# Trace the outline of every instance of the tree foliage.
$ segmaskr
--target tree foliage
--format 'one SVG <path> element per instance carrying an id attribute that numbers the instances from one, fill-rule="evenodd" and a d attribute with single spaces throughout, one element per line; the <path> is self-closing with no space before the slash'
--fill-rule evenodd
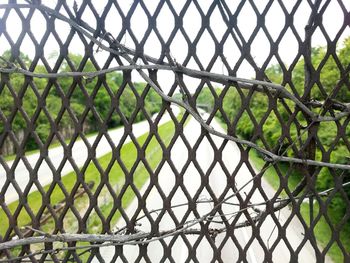
<path id="1" fill-rule="evenodd" d="M 26 129 L 33 119 L 36 132 L 44 144 L 53 127 L 52 122 L 57 122 L 62 135 L 69 136 L 69 132 L 64 131 L 76 129 L 75 122 L 84 123 L 86 133 L 95 132 L 104 127 L 112 128 L 122 125 L 125 120 L 129 121 L 134 116 L 133 122 L 139 121 L 145 118 L 145 114 L 135 105 L 144 104 L 146 113 L 150 115 L 159 111 L 162 104 L 161 97 L 144 83 L 123 82 L 123 74 L 112 72 L 100 78 L 78 80 L 70 77 L 58 78 L 55 83 L 45 79 L 34 78 L 32 82 L 20 74 L 9 74 L 9 81 L 3 81 L 4 85 L 0 89 L 0 110 L 11 124 L 11 128 L 15 134 Z M 60 68 L 60 72 L 82 71 L 89 72 L 98 70 L 90 60 L 85 60 L 81 55 L 69 54 L 69 61 L 63 62 Z M 31 135 L 25 144 L 27 150 L 35 149 L 38 145 Z M 32 63 L 26 54 L 20 54 L 20 58 L 28 67 Z M 48 73 L 44 65 L 36 65 L 35 72 L 40 73 Z M 7 51 L 1 57 L 11 61 L 11 51 Z M 4 132 L 4 121 L 0 120 L 0 133 Z M 46 112 L 40 105 L 39 101 L 44 101 Z M 16 99 L 20 102 L 21 107 L 17 107 Z M 146 93 L 143 100 L 141 96 L 146 89 Z"/>

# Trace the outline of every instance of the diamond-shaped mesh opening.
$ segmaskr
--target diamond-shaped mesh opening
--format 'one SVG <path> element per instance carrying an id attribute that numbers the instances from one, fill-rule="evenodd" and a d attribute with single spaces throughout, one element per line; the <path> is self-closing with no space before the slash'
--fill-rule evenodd
<path id="1" fill-rule="evenodd" d="M 10 117 L 14 107 L 14 100 L 10 90 L 9 89 L 5 84 L 2 88 L 1 93 L 0 101 L 1 105 L 1 112 L 3 116 L 7 118 Z M 1 125 L 3 126 L 3 124 Z M 3 129 L 3 127 L 1 128 Z"/>
<path id="2" fill-rule="evenodd" d="M 18 25 L 14 28 L 16 29 L 11 33 L 11 41 L 13 42 L 17 42 L 22 32 L 23 28 L 23 23 L 17 11 L 15 10 L 11 10 L 8 15 L 5 24 L 6 22 L 6 27 L 4 28 L 8 29 L 11 28 L 11 25 Z M 21 14 L 20 11 L 19 13 Z"/>
<path id="3" fill-rule="evenodd" d="M 71 210 L 69 210 L 64 214 L 63 221 L 63 228 L 67 231 L 71 232 L 75 232 L 79 229 L 77 217 L 75 215 Z M 98 232 L 94 230 L 96 229 L 92 229 L 93 232 Z"/>
<path id="4" fill-rule="evenodd" d="M 238 8 L 237 9 L 238 16 L 237 19 L 237 27 L 240 28 L 240 31 L 246 42 L 250 38 L 257 24 L 257 17 L 250 3 L 246 2 Z M 249 20 L 247 19 L 249 16 Z M 246 25 L 247 23 L 247 26 L 243 26 Z"/>
<path id="5" fill-rule="evenodd" d="M 145 52 L 154 57 L 158 56 L 161 53 L 162 47 L 161 43 L 156 34 L 153 30 L 147 37 L 147 38 L 146 42 L 144 46 Z"/>
<path id="6" fill-rule="evenodd" d="M 134 94 L 130 86 L 127 85 L 123 90 L 123 93 L 120 95 L 119 100 L 119 108 L 121 113 L 125 119 L 129 121 L 131 118 L 136 109 L 136 102 L 137 102 Z"/>
<path id="7" fill-rule="evenodd" d="M 238 119 L 238 123 L 234 126 L 236 126 L 236 132 L 246 139 L 251 139 L 254 132 L 254 126 L 251 125 L 251 120 L 249 114 L 245 111 L 240 115 L 242 116 Z"/>

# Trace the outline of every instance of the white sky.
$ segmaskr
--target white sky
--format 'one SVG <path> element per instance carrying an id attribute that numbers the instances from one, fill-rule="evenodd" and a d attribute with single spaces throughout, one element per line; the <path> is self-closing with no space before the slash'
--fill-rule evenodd
<path id="1" fill-rule="evenodd" d="M 332 41 L 342 25 L 344 17 L 337 0 L 332 0 L 323 17 L 323 24 Z M 266 15 L 265 25 L 275 41 L 285 24 L 285 15 L 276 0 Z M 255 14 L 248 0 L 239 15 L 237 25 L 247 41 L 257 23 Z M 279 45 L 279 55 L 287 66 L 294 60 L 298 48 L 298 43 L 290 28 Z M 261 28 L 251 47 L 251 53 L 258 66 L 262 65 L 270 51 L 270 44 Z M 201 17 L 192 2 L 184 17 L 183 24 L 184 28 L 191 40 L 195 39 L 201 24 Z M 196 48 L 196 54 L 206 68 L 214 53 L 214 44 L 207 29 L 202 36 Z M 157 28 L 166 42 L 174 26 L 173 14 L 165 3 L 157 19 Z M 148 26 L 148 20 L 139 4 L 131 20 L 131 28 L 138 41 L 142 39 Z M 187 44 L 181 32 L 178 30 L 171 47 L 171 53 L 177 62 L 183 63 L 188 51 Z M 311 11 L 306 0 L 300 6 L 294 17 L 294 25 L 301 38 L 304 39 L 304 29 Z M 217 7 L 216 7 L 210 18 L 210 26 L 219 42 L 227 28 Z M 113 5 L 106 19 L 106 29 L 116 36 L 122 28 L 122 21 L 120 15 Z M 22 30 L 21 23 L 16 13 L 12 10 L 6 24 L 7 30 L 13 41 L 17 40 Z M 39 43 L 46 29 L 46 23 L 40 12 L 36 11 L 30 25 L 31 30 Z M 230 35 L 224 45 L 224 55 L 233 68 L 240 56 L 239 50 Z M 159 57 L 161 50 L 161 44 L 153 31 L 144 47 L 145 53 L 155 57 Z M 251 78 L 255 76 L 254 70 L 247 62 L 243 62 L 238 71 L 238 77 Z M 66 23 L 57 20 L 55 25 L 57 33 L 64 42 L 71 28 Z M 21 51 L 33 58 L 35 54 L 35 47 L 27 34 L 21 47 Z M 59 52 L 59 47 L 54 37 L 51 35 L 45 45 L 44 53 L 46 58 L 54 51 Z M 68 48 L 70 52 L 84 54 L 84 46 L 76 35 Z M 159 73 L 159 79 L 165 90 L 169 88 L 174 78 L 173 73 Z M 313 36 L 312 42 L 313 46 L 325 46 L 327 43 L 319 28 Z M 97 24 L 90 10 L 86 10 L 82 18 L 93 27 Z M 142 0 L 152 15 L 160 1 L 150 0 Z M 108 0 L 91 0 L 99 13 L 103 12 Z M 210 72 L 227 73 L 219 57 Z M 125 15 L 134 1 L 130 0 L 122 0 L 118 2 Z M 2 33 L 0 37 L 0 54 L 11 47 Z M 202 10 L 206 14 L 214 0 L 199 0 Z M 172 3 L 177 13 L 181 11 L 186 2 L 185 0 L 173 0 Z M 264 9 L 269 0 L 258 0 L 254 2 L 261 13 Z M 108 56 L 108 52 L 99 52 L 95 56 L 102 65 Z M 133 48 L 134 44 L 130 35 L 128 33 L 121 41 L 126 45 Z M 227 0 L 226 2 L 233 13 L 240 1 Z M 289 13 L 297 0 L 284 0 L 285 4 Z M 44 4 L 53 8 L 57 0 L 41 0 Z M 350 35 L 349 26 L 340 37 L 339 46 L 345 37 Z M 192 59 L 187 66 L 191 68 L 199 68 Z M 350 12 L 350 1 L 344 1 L 346 8 Z M 74 0 L 67 0 L 68 5 L 73 7 Z M 191 79 L 190 83 L 194 85 L 199 82 Z M 0 17 L 3 17 L 4 9 L 0 10 Z M 273 58 L 270 64 L 275 64 L 277 60 Z M 135 81 L 140 79 L 135 72 Z M 28 10 L 23 10 L 23 14 L 27 14 Z M 78 0 L 78 7 L 83 0 Z"/>

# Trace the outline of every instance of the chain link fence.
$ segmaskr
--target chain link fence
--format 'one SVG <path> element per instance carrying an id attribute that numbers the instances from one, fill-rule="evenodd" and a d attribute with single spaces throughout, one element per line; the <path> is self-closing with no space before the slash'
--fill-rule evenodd
<path id="1" fill-rule="evenodd" d="M 350 221 L 349 136 L 350 4 L 342 0 L 268 1 L 195 1 L 148 1 L 84 0 L 30 1 L 11 0 L 0 3 L 0 219 L 0 262 L 286 262 L 350 262 Z"/>

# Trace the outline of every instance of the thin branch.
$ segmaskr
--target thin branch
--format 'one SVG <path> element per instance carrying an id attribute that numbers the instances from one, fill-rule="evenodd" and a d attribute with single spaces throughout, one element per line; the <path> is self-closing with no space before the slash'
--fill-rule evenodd
<path id="1" fill-rule="evenodd" d="M 8 242 L 0 243 L 0 251 L 6 249 L 10 249 L 15 247 L 39 243 L 47 243 L 58 242 L 62 243 L 77 242 L 81 242 L 102 243 L 100 244 L 93 244 L 86 246 L 65 247 L 53 249 L 48 251 L 42 250 L 34 253 L 30 255 L 26 255 L 20 258 L 30 257 L 32 255 L 57 253 L 64 250 L 74 250 L 86 248 L 123 245 L 128 244 L 133 245 L 149 243 L 161 239 L 180 233 L 187 235 L 198 235 L 202 234 L 202 230 L 189 228 L 203 221 L 202 219 L 207 217 L 208 213 L 200 218 L 189 221 L 184 224 L 183 227 L 165 231 L 162 231 L 159 236 L 155 236 L 150 233 L 145 233 L 141 232 L 134 234 L 127 235 L 89 234 L 67 234 L 51 235 L 37 231 L 41 236 L 9 241 Z M 250 208 L 266 205 L 272 201 L 272 199 L 263 202 L 251 204 L 237 211 L 226 215 L 232 215 L 240 213 Z M 331 192 L 335 190 L 335 187 L 313 194 L 309 194 L 303 197 L 303 199 L 314 196 L 326 196 Z M 209 234 L 216 234 L 224 232 L 226 228 L 222 228 L 218 229 L 209 229 Z M 246 221 L 232 226 L 234 228 L 239 228 L 249 226 L 250 222 Z M 251 220 L 258 222 L 262 215 L 266 211 L 263 211 Z M 286 198 L 282 199 L 275 199 L 273 203 L 284 202 L 292 198 Z M 350 182 L 342 184 L 342 188 L 350 186 Z M 302 197 L 293 197 L 294 201 Z M 1 260 L 0 262 L 9 262 L 7 261 Z M 239 192 L 244 188 L 240 188 Z M 223 215 L 215 215 L 219 217 Z"/>
<path id="2" fill-rule="evenodd" d="M 2 243 L 0 243 L 0 250 L 8 249 L 19 246 L 23 246 L 32 244 L 45 243 L 59 242 L 63 243 L 78 242 L 113 242 L 122 244 L 137 240 L 148 238 L 151 237 L 149 233 L 140 232 L 135 234 L 125 235 L 117 235 L 95 234 L 68 234 L 68 233 L 46 236 L 47 235 L 26 238 L 22 239 L 13 240 Z"/>
<path id="3" fill-rule="evenodd" d="M 26 258 L 32 257 L 44 254 L 57 254 L 62 251 L 75 251 L 83 249 L 87 249 L 87 251 L 84 251 L 85 253 L 89 251 L 94 248 L 99 248 L 106 247 L 123 245 L 127 244 L 131 244 L 132 243 L 115 243 L 112 241 L 106 241 L 108 242 L 78 246 L 59 247 L 59 248 L 45 250 L 45 249 L 38 251 L 25 255 L 19 257 L 15 257 L 8 259 L 0 259 L 0 263 L 21 261 Z M 184 231 L 183 234 L 188 235 L 199 235 L 202 233 L 201 230 L 197 229 L 191 229 Z M 220 230 L 214 229 L 208 229 L 209 234 L 214 236 L 218 234 L 219 233 L 221 233 Z M 135 245 L 149 243 L 154 241 L 156 240 L 144 240 L 146 241 L 141 241 L 137 243 L 133 242 L 132 245 Z M 164 232 L 165 233 L 169 234 L 169 230 Z M 63 260 L 58 260 L 61 261 L 65 261 Z M 86 242 L 90 242 L 89 240 Z M 156 239 L 159 240 L 159 238 Z M 104 236 L 106 235 L 101 235 Z"/>
<path id="4" fill-rule="evenodd" d="M 68 77 L 81 77 L 87 80 L 89 80 L 99 76 L 118 71 L 131 70 L 153 69 L 160 70 L 172 71 L 175 73 L 181 73 L 194 78 L 200 79 L 207 78 L 208 80 L 226 84 L 229 83 L 236 83 L 241 89 L 252 89 L 257 92 L 266 93 L 268 90 L 272 95 L 276 95 L 279 99 L 289 99 L 296 103 L 299 107 L 299 100 L 288 92 L 281 92 L 282 89 L 278 89 L 272 86 L 273 83 L 269 82 L 234 77 L 205 71 L 201 71 L 177 65 L 178 66 L 172 66 L 157 64 L 150 64 L 144 65 L 140 64 L 128 65 L 123 65 L 95 71 L 85 72 L 70 72 L 48 73 L 38 73 L 20 68 L 13 64 L 9 67 L 0 67 L 0 73 L 11 74 L 21 74 L 30 77 L 44 79 L 52 79 Z M 332 102 L 331 108 L 342 112 L 333 117 L 326 117 L 324 116 L 315 118 L 315 122 L 326 122 L 335 121 L 350 115 L 350 103 Z M 308 105 L 315 108 L 323 108 L 325 102 L 321 102 L 315 100 L 305 103 Z M 267 90 L 263 86 L 270 88 Z M 282 86 L 283 90 L 286 89 Z M 0 59 L 3 59 L 1 55 Z"/>
<path id="5" fill-rule="evenodd" d="M 335 169 L 350 170 L 350 165 L 336 164 L 323 162 L 307 159 L 305 160 L 291 157 L 279 156 L 249 141 L 243 140 L 217 131 L 207 124 L 205 122 L 201 117 L 191 106 L 184 102 L 179 101 L 166 95 L 149 77 L 141 68 L 137 68 L 137 64 L 127 55 L 128 50 L 115 39 L 111 39 L 111 35 L 105 32 L 102 37 L 109 43 L 111 44 L 111 48 L 106 46 L 94 37 L 80 25 L 71 19 L 66 17 L 54 10 L 43 5 L 39 5 L 35 7 L 61 20 L 66 22 L 88 38 L 95 44 L 105 50 L 115 55 L 120 56 L 127 60 L 129 64 L 135 67 L 135 68 L 148 84 L 161 96 L 164 101 L 175 104 L 187 110 L 199 123 L 206 130 L 211 134 L 253 148 L 267 157 L 266 160 L 273 162 L 283 162 L 296 163 L 315 166 L 329 167 Z M 200 73 L 194 70 L 187 69 L 177 64 L 177 68 L 182 70 L 180 72 L 196 74 L 201 77 L 209 77 L 214 80 L 217 78 L 220 79 L 224 77 L 228 80 L 235 82 L 249 83 L 255 85 L 261 85 L 270 87 L 283 94 L 292 100 L 307 114 L 316 122 L 325 121 L 333 121 L 348 115 L 348 112 L 341 113 L 336 117 L 329 117 L 317 116 L 305 105 L 294 96 L 287 91 L 283 86 L 268 82 L 256 80 L 249 80 L 228 76 L 224 76 L 220 74 L 205 72 Z M 23 5 L 16 5 L 16 7 L 21 8 L 21 7 L 26 8 L 30 7 L 33 8 L 33 6 Z M 7 5 L 0 5 L 0 8 L 9 7 L 14 5 L 9 4 Z M 96 32 L 92 29 L 93 33 Z"/>
<path id="6" fill-rule="evenodd" d="M 278 89 L 272 85 L 277 85 L 270 82 L 239 78 L 222 74 L 213 73 L 206 71 L 201 71 L 185 67 L 178 64 L 171 65 L 155 64 L 146 64 L 122 65 L 96 71 L 84 72 L 69 72 L 47 73 L 40 73 L 34 72 L 20 68 L 6 60 L 0 56 L 0 59 L 10 63 L 8 67 L 0 67 L 0 73 L 11 74 L 21 74 L 30 77 L 42 79 L 52 79 L 70 77 L 81 77 L 87 80 L 89 80 L 99 76 L 119 71 L 130 70 L 139 70 L 146 69 L 172 71 L 175 73 L 179 73 L 187 75 L 187 76 L 199 79 L 207 78 L 208 80 L 224 84 L 235 83 L 239 88 L 257 91 L 262 93 L 271 92 L 271 94 L 281 99 L 289 99 L 296 103 L 299 107 L 299 100 L 293 95 L 288 92 L 280 92 L 280 89 L 286 90 L 282 85 Z M 337 117 L 340 118 L 350 115 L 350 103 L 331 102 L 331 108 L 347 113 Z M 307 105 L 316 108 L 323 108 L 325 102 L 321 102 L 314 100 L 306 103 Z M 336 118 L 328 117 L 316 118 L 317 121 L 334 121 Z"/>
<path id="7" fill-rule="evenodd" d="M 283 162 L 296 163 L 316 166 L 320 166 L 332 168 L 337 169 L 350 170 L 350 165 L 328 163 L 307 159 L 302 159 L 290 157 L 280 156 L 260 147 L 256 144 L 246 140 L 241 139 L 219 132 L 205 122 L 202 118 L 188 103 L 181 101 L 175 99 L 166 95 L 150 78 L 142 69 L 136 69 L 139 73 L 150 86 L 161 96 L 163 100 L 168 102 L 173 103 L 187 110 L 197 121 L 205 130 L 211 134 L 234 142 L 248 146 L 269 157 L 266 161 L 277 162 Z M 121 56 L 128 61 L 131 65 L 136 65 L 132 58 L 126 54 L 122 52 Z M 115 41 L 115 45 L 120 48 L 122 48 L 116 40 Z M 271 83 L 275 88 L 279 87 L 283 87 L 276 84 Z M 262 81 L 254 80 L 254 82 L 259 83 L 266 83 Z M 319 119 L 326 118 L 328 119 L 328 117 L 318 117 Z M 210 73 L 216 75 L 220 76 L 220 74 Z M 236 78 L 243 81 L 244 79 Z M 279 91 L 283 92 L 284 88 Z M 304 104 L 302 105 L 309 110 Z M 289 94 L 288 91 L 284 94 Z M 204 71 L 203 74 L 207 74 Z M 228 78 L 231 76 L 227 76 Z"/>
<path id="8" fill-rule="evenodd" d="M 109 43 L 117 44 L 116 49 L 107 46 L 93 36 L 97 31 L 81 21 L 77 22 L 44 5 L 6 4 L 5 4 L 0 6 L 0 9 L 3 8 L 15 7 L 20 8 L 35 8 L 45 12 L 49 15 L 53 16 L 67 23 L 72 27 L 85 36 L 97 46 L 102 49 L 109 52 L 114 55 L 121 56 L 127 60 L 132 66 L 137 64 L 131 59 L 127 59 L 127 54 L 136 54 L 136 52 L 126 47 L 113 38 L 111 42 L 111 33 L 105 32 L 100 38 L 105 40 Z M 318 122 L 335 120 L 330 117 L 326 117 L 318 116 L 313 112 L 302 102 L 281 85 L 269 82 L 257 80 L 250 80 L 214 73 L 204 72 L 188 69 L 177 63 L 177 69 L 181 69 L 184 74 L 190 74 L 194 77 L 196 76 L 200 78 L 207 77 L 211 78 L 213 81 L 218 80 L 222 80 L 223 76 L 228 81 L 246 83 L 257 85 L 265 86 L 275 90 L 294 102 L 304 113 L 310 116 L 310 118 Z M 337 119 L 348 115 L 341 114 Z M 143 74 L 140 73 L 141 69 L 137 69 L 142 76 Z"/>
<path id="9" fill-rule="evenodd" d="M 212 211 L 214 211 L 225 202 L 237 195 L 263 172 L 263 170 L 254 176 L 243 185 L 231 195 L 227 197 L 213 207 L 213 209 L 199 218 L 186 223 L 181 226 L 176 228 L 172 230 L 162 232 L 159 236 L 154 237 L 150 233 L 146 233 L 140 232 L 135 234 L 127 235 L 109 235 L 87 234 L 64 234 L 45 236 L 24 238 L 24 239 L 13 240 L 2 243 L 0 243 L 0 251 L 5 249 L 9 249 L 18 246 L 22 246 L 32 244 L 50 242 L 109 242 L 125 244 L 143 244 L 152 242 L 156 240 L 163 239 L 174 235 L 180 233 L 184 233 L 188 230 L 195 225 L 204 221 L 212 214 Z M 237 212 L 245 211 L 248 208 L 246 207 Z M 143 241 L 137 241 L 141 239 Z"/>

